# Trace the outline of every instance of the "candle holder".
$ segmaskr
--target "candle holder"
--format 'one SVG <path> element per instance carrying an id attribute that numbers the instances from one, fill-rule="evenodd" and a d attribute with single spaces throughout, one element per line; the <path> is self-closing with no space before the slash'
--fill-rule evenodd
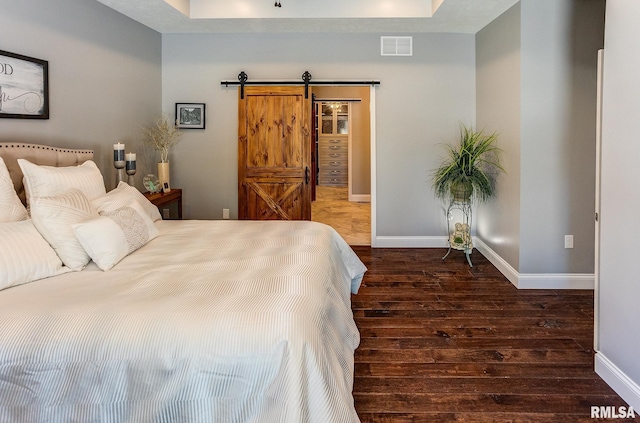
<path id="1" fill-rule="evenodd" d="M 124 149 L 126 145 L 119 143 L 114 145 L 114 166 L 116 169 L 116 187 L 120 182 L 124 180 L 125 157 L 125 151 Z"/>
<path id="2" fill-rule="evenodd" d="M 128 176 L 127 182 L 130 186 L 134 186 L 135 185 L 134 176 L 136 172 L 136 157 L 134 153 L 128 153 L 126 159 L 126 172 Z"/>

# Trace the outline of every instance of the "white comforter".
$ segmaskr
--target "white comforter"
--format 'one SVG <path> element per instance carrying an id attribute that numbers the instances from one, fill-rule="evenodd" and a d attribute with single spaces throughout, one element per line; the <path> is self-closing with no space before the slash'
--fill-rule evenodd
<path id="1" fill-rule="evenodd" d="M 311 222 L 168 221 L 159 223 L 161 235 L 105 273 L 92 264 L 83 270 L 0 291 L 0 422 L 278 422 L 358 422 L 352 398 L 353 354 L 360 340 L 350 307 L 350 292 L 357 292 L 365 267 L 344 241 L 328 226 Z"/>

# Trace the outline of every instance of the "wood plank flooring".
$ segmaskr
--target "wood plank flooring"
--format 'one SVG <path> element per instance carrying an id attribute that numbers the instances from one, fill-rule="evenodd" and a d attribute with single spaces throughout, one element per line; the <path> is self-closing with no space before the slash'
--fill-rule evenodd
<path id="1" fill-rule="evenodd" d="M 475 249 L 472 255 L 473 267 L 469 267 L 463 253 L 454 250 L 443 262 L 444 249 L 374 249 L 364 246 L 353 246 L 354 250 L 369 269 L 359 293 L 352 297 L 352 309 L 361 334 L 361 343 L 355 354 L 354 399 L 361 422 L 409 423 L 424 422 L 582 422 L 606 421 L 590 418 L 591 406 L 628 406 L 594 371 L 593 332 L 593 291 L 566 290 L 518 290 L 485 258 Z M 636 420 L 614 419 L 609 421 L 640 421 Z"/>

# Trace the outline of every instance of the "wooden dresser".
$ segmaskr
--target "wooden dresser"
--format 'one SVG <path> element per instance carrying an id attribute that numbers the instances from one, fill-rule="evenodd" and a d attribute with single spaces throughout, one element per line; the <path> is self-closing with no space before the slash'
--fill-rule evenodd
<path id="1" fill-rule="evenodd" d="M 319 147 L 318 162 L 319 166 L 318 185 L 343 186 L 347 186 L 348 182 L 348 138 L 319 138 Z"/>

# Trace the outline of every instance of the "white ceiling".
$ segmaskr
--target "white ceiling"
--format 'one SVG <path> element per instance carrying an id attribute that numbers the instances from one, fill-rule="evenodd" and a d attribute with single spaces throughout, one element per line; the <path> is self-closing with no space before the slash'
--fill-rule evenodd
<path id="1" fill-rule="evenodd" d="M 237 0 L 233 1 L 223 0 L 164 0 L 184 14 L 194 18 L 206 18 L 210 19 L 229 18 L 369 18 L 404 17 L 431 17 L 444 0 L 324 0 L 320 1 L 290 0 L 284 0 L 284 8 L 281 0 Z"/>
<path id="2" fill-rule="evenodd" d="M 317 0 L 278 0 L 282 7 L 274 7 L 274 0 L 96 0 L 107 6 L 161 33 L 391 33 L 395 34 L 429 32 L 476 33 L 519 1 L 517 0 L 323 0 L 322 4 L 331 10 L 308 6 L 320 4 Z M 435 10 L 432 17 L 404 17 L 415 16 L 416 2 L 423 2 L 425 12 L 419 16 L 427 16 Z M 372 12 L 375 5 L 386 10 L 383 17 Z M 246 17 L 240 17 L 240 9 L 246 10 Z M 363 11 L 362 17 L 354 17 L 359 9 Z M 358 8 L 353 5 L 364 4 L 370 6 Z M 194 17 L 199 15 L 216 17 Z M 347 9 L 345 3 L 351 5 Z"/>

